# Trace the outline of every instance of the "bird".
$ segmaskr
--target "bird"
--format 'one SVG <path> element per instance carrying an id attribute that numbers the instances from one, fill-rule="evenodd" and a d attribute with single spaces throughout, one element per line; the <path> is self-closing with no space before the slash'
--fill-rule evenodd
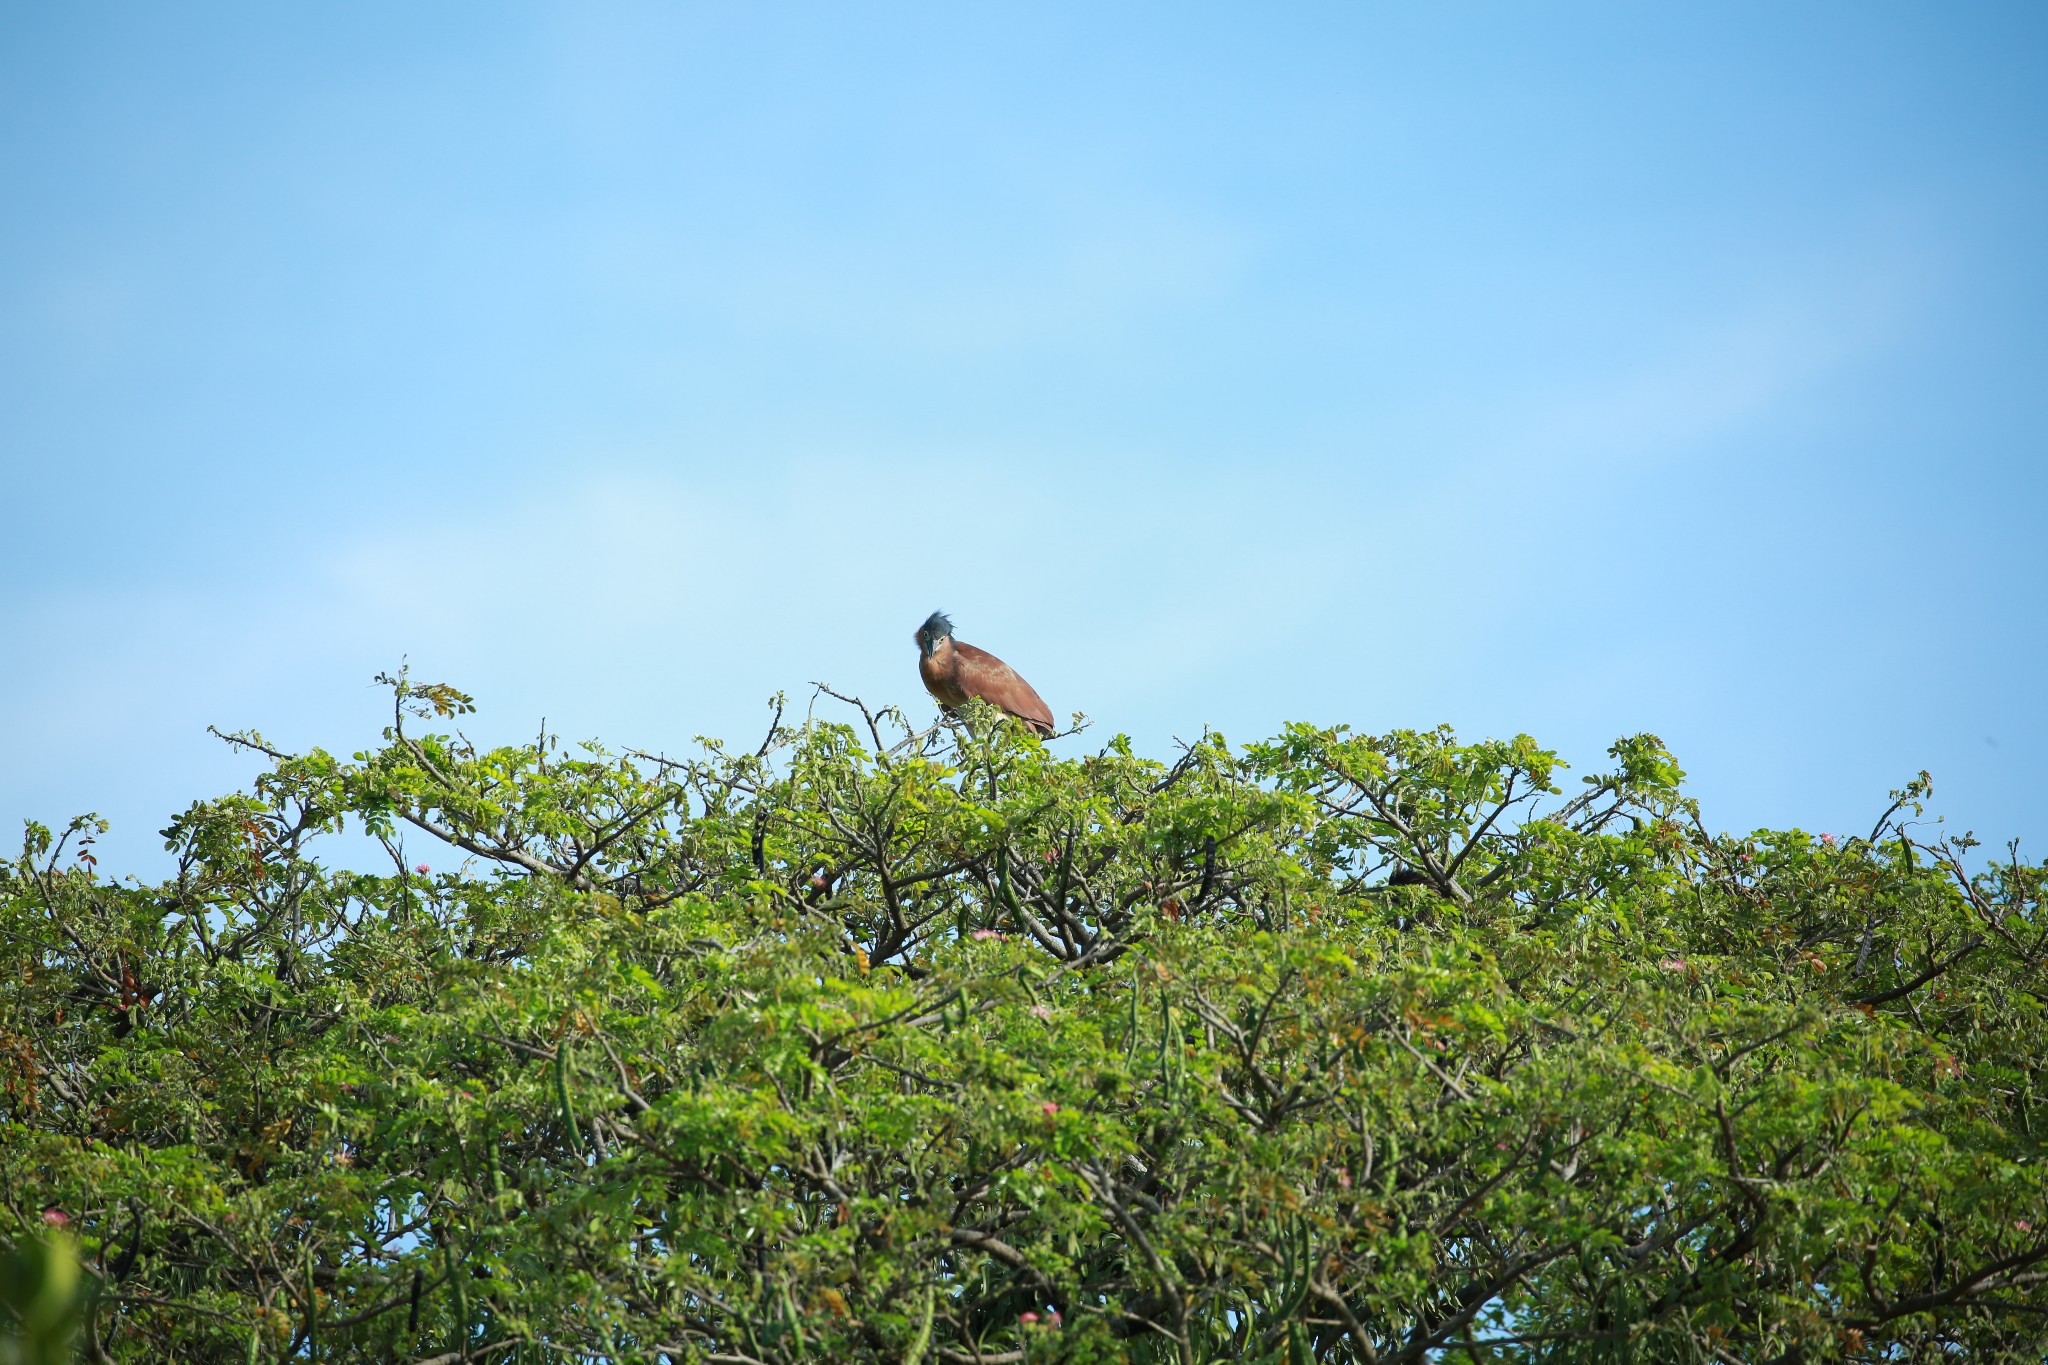
<path id="1" fill-rule="evenodd" d="M 989 652 L 954 639 L 952 623 L 943 612 L 934 611 L 914 636 L 920 652 L 919 673 L 926 689 L 948 710 L 964 705 L 971 697 L 987 701 L 1042 737 L 1052 734 L 1056 726 L 1049 708 L 1032 687 L 1014 669 Z"/>

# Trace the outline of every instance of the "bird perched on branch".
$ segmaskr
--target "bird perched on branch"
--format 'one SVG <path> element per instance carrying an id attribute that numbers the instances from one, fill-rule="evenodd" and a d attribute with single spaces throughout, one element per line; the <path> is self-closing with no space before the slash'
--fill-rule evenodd
<path id="1" fill-rule="evenodd" d="M 1040 735 L 1050 735 L 1056 727 L 1050 709 L 1031 686 L 1006 663 L 986 651 L 953 638 L 951 621 L 942 612 L 934 612 L 917 631 L 915 638 L 920 650 L 919 672 L 926 689 L 948 709 L 964 705 L 971 698 L 979 698 L 995 706 Z"/>

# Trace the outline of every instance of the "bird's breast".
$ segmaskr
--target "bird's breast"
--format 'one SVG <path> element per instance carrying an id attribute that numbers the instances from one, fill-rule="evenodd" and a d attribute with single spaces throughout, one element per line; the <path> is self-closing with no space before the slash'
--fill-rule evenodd
<path id="1" fill-rule="evenodd" d="M 968 699 L 968 695 L 957 680 L 958 660 L 951 649 L 942 646 L 930 655 L 919 657 L 920 676 L 928 692 L 943 704 L 950 707 L 963 705 Z"/>

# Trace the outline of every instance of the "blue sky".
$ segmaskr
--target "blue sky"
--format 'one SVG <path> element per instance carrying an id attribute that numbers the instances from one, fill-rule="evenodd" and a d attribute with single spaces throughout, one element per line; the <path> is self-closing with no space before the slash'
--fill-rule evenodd
<path id="1" fill-rule="evenodd" d="M 480 738 L 559 733 L 652 749 L 759 732 L 767 695 L 820 680 L 925 714 L 910 632 L 936 606 L 1096 728 L 1070 751 L 1126 731 L 1156 754 L 1207 724 L 1251 740 L 1291 719 L 1534 734 L 1584 771 L 1615 735 L 1651 729 L 1673 745 L 1717 827 L 1867 828 L 1890 788 L 1928 767 L 1950 825 L 2048 840 L 2043 682 L 2048 492 L 2048 10 L 2038 5 L 494 5 L 92 5 L 0 8 L 0 639 L 0 820 L 98 810 L 116 820 L 103 867 L 158 872 L 157 827 L 187 800 L 235 787 L 254 770 L 203 733 L 209 723 L 345 752 L 372 739 L 385 713 L 369 677 L 399 662 L 478 694 Z"/>

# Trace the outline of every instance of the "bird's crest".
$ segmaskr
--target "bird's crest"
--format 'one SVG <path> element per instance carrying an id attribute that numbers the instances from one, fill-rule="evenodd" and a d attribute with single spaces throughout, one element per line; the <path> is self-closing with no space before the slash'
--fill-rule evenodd
<path id="1" fill-rule="evenodd" d="M 921 640 L 928 638 L 934 641 L 952 636 L 953 628 L 951 621 L 943 612 L 935 611 L 927 619 L 919 630 L 918 635 Z"/>

